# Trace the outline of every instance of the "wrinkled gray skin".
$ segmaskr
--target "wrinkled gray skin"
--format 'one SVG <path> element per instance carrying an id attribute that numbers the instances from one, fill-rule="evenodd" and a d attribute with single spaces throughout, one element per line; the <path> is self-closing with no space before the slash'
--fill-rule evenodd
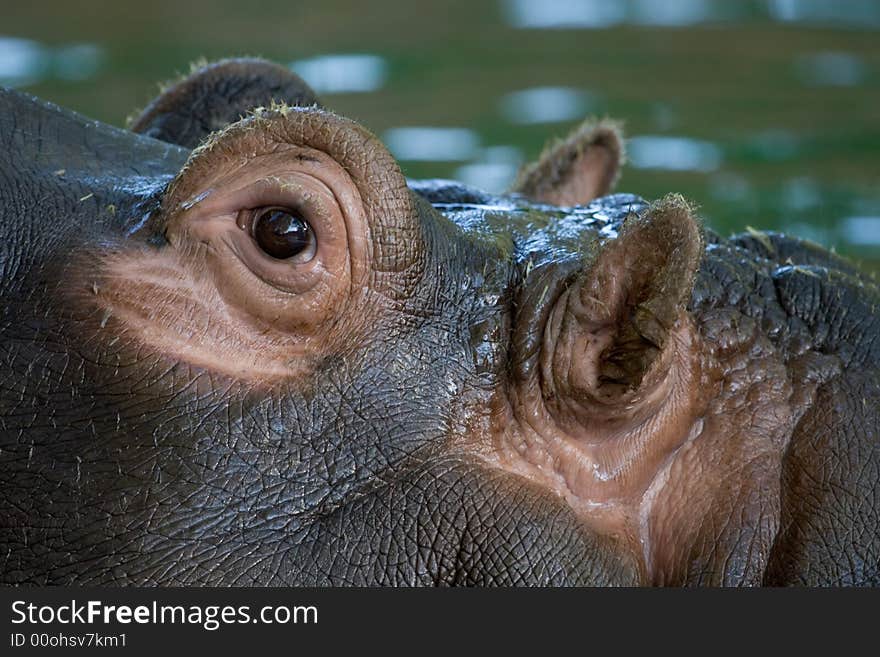
<path id="1" fill-rule="evenodd" d="M 269 395 L 241 392 L 234 383 L 183 364 L 169 368 L 155 355 L 116 352 L 87 331 L 87 312 L 63 302 L 70 257 L 85 245 L 124 241 L 156 210 L 167 185 L 188 158 L 188 149 L 100 124 L 16 92 L 0 91 L 0 247 L 2 310 L 0 325 L 0 580 L 5 584 L 258 585 L 433 584 L 637 584 L 642 580 L 633 559 L 608 539 L 586 528 L 562 500 L 521 477 L 490 468 L 447 447 L 450 433 L 462 432 L 456 399 L 487 394 L 505 374 L 510 329 L 527 273 L 549 262 L 565 269 L 598 233 L 613 238 L 627 214 L 645 209 L 643 200 L 628 194 L 609 195 L 581 208 L 563 209 L 528 202 L 519 196 L 495 197 L 445 181 L 411 181 L 411 188 L 440 212 L 424 215 L 429 272 L 412 298 L 412 316 L 390 337 L 378 334 L 367 351 L 325 360 L 314 374 L 308 394 Z M 690 310 L 734 309 L 757 322 L 779 349 L 814 349 L 839 358 L 845 373 L 823 384 L 816 395 L 829 402 L 805 413 L 784 460 L 781 524 L 762 577 L 765 584 L 880 584 L 877 409 L 880 350 L 876 285 L 847 262 L 817 247 L 781 235 L 741 236 L 726 240 L 707 232 L 706 247 L 689 305 Z"/>

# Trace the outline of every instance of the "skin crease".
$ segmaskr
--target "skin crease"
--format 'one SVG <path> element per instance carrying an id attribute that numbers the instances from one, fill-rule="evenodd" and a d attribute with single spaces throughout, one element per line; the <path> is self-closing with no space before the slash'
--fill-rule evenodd
<path id="1" fill-rule="evenodd" d="M 703 228 L 692 206 L 676 195 L 652 204 L 628 195 L 607 196 L 623 161 L 620 134 L 611 124 L 585 124 L 525 169 L 511 196 L 495 197 L 445 181 L 407 181 L 380 142 L 362 126 L 315 106 L 293 107 L 311 91 L 272 68 L 235 61 L 198 70 L 154 102 L 140 123 L 202 142 L 193 152 L 98 125 L 7 91 L 1 97 L 0 145 L 17 157 L 0 161 L 0 181 L 14 181 L 3 207 L 3 357 L 0 531 L 5 583 L 154 584 L 459 584 L 722 585 L 879 583 L 877 389 L 877 285 L 837 256 L 784 236 L 720 238 Z M 264 207 L 289 207 L 310 223 L 316 247 L 299 258 L 278 261 L 263 253 L 249 232 L 253 213 Z M 223 77 L 240 81 L 267 106 L 217 132 L 199 128 L 238 110 Z M 855 392 L 862 404 L 840 405 Z"/>

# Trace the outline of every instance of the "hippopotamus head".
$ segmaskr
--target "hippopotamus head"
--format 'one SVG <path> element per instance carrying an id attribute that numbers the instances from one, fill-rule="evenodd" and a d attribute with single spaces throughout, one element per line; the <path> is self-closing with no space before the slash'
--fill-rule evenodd
<path id="1" fill-rule="evenodd" d="M 496 196 L 447 181 L 408 181 L 381 142 L 364 127 L 324 109 L 301 80 L 270 63 L 236 60 L 202 68 L 165 91 L 123 132 L 12 91 L 0 92 L 0 261 L 2 268 L 0 451 L 3 582 L 46 584 L 601 584 L 878 582 L 877 285 L 849 263 L 807 242 L 758 231 L 726 241 L 703 227 L 692 206 L 676 195 L 650 203 L 630 194 L 610 194 L 623 156 L 619 132 L 611 122 L 586 123 L 524 170 L 510 194 Z"/>

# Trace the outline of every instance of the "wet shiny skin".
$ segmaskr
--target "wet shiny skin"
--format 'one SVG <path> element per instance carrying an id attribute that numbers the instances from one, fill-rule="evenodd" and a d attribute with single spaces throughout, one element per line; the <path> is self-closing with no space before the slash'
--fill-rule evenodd
<path id="1" fill-rule="evenodd" d="M 786 453 L 813 438 L 803 430 L 834 386 L 873 371 L 878 358 L 858 332 L 873 327 L 871 311 L 844 323 L 835 303 L 855 313 L 877 299 L 876 285 L 834 255 L 777 235 L 754 233 L 727 241 L 702 228 L 691 207 L 678 196 L 653 204 L 623 193 L 560 209 L 514 194 L 498 197 L 443 181 L 407 181 L 377 139 L 358 125 L 317 108 L 264 110 L 212 137 L 181 167 L 181 152 L 149 142 L 6 96 L 9 107 L 33 109 L 5 139 L 22 154 L 2 169 L 26 193 L 4 213 L 5 262 L 21 263 L 4 288 L 4 360 L 11 377 L 3 393 L 6 534 L 10 581 L 166 583 L 550 583 L 755 584 L 782 580 L 798 543 L 798 500 L 787 497 Z M 316 255 L 307 261 L 283 264 L 261 252 L 236 220 L 243 208 L 302 207 L 316 235 Z M 140 190 L 119 145 L 145 149 L 139 166 L 161 182 Z M 68 221 L 47 223 L 34 241 L 14 242 L 16 222 L 48 222 L 57 201 Z M 59 132 L 57 148 L 39 150 L 47 130 L 27 129 L 39 111 Z M 68 150 L 66 172 L 60 192 L 55 157 Z M 113 145 L 91 155 L 81 144 Z M 801 573 L 816 573 L 807 555 Z M 94 180 L 88 195 L 76 186 Z"/>

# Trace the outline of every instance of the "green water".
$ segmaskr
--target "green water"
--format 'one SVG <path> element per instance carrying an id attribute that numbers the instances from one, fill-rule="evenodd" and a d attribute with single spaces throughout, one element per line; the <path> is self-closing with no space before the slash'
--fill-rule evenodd
<path id="1" fill-rule="evenodd" d="M 542 87 L 563 88 L 560 102 L 587 113 L 620 118 L 640 149 L 625 170 L 618 188 L 651 198 L 678 191 L 697 203 L 708 223 L 723 234 L 751 227 L 783 230 L 815 240 L 861 260 L 869 270 L 880 271 L 880 5 L 875 2 L 802 0 L 727 2 L 686 0 L 670 14 L 670 3 L 546 0 L 544 5 L 523 1 L 417 3 L 391 0 L 360 2 L 341 0 L 253 3 L 156 0 L 139 4 L 99 1 L 84 3 L 4 3 L 0 37 L 28 38 L 39 51 L 29 72 L 14 71 L 0 44 L 0 79 L 52 101 L 117 126 L 152 97 L 157 82 L 187 68 L 192 59 L 256 54 L 284 63 L 341 52 L 380 57 L 382 73 L 373 90 L 321 94 L 326 104 L 386 137 L 393 128 L 416 126 L 459 128 L 465 142 L 453 161 L 403 160 L 407 175 L 452 177 L 494 171 L 499 186 L 521 160 L 535 157 L 548 137 L 563 134 L 579 121 L 567 115 L 542 121 L 513 103 L 511 93 Z M 560 30 L 522 24 L 549 20 L 543 6 L 569 20 Z M 662 168 L 650 168 L 659 148 Z M 681 148 L 680 157 L 669 159 L 670 149 Z"/>

